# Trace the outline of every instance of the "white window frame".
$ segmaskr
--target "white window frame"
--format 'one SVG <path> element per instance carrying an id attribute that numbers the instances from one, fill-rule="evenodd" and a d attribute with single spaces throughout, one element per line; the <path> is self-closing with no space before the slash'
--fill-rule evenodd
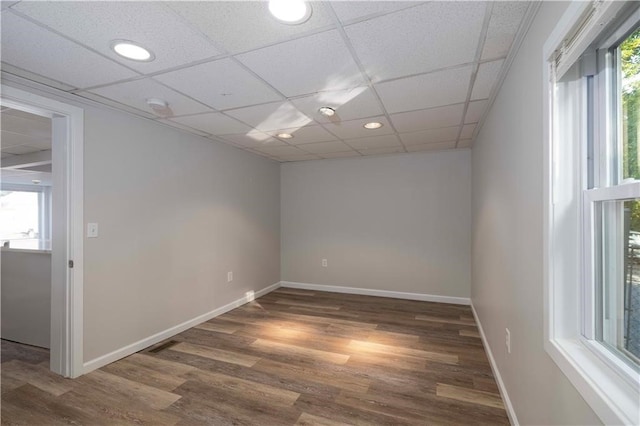
<path id="1" fill-rule="evenodd" d="M 38 205 L 39 209 L 38 216 L 40 234 L 39 239 L 39 246 L 37 250 L 49 250 L 51 239 L 51 227 L 52 221 L 51 217 L 52 213 L 51 208 L 51 187 L 44 185 L 16 184 L 2 183 L 1 188 L 2 190 L 24 192 L 34 192 L 38 194 Z M 46 243 L 48 240 L 49 244 Z"/>
<path id="2" fill-rule="evenodd" d="M 640 424 L 640 377 L 635 370 L 594 339 L 592 327 L 594 302 L 593 273 L 591 262 L 585 260 L 594 249 L 591 239 L 594 231 L 592 222 L 594 203 L 603 200 L 635 198 L 640 192 L 640 184 L 635 183 L 615 187 L 587 190 L 586 169 L 586 125 L 578 117 L 585 115 L 585 103 L 583 99 L 585 81 L 572 66 L 604 30 L 610 31 L 609 24 L 619 19 L 626 3 L 597 1 L 593 2 L 572 2 L 545 44 L 543 54 L 544 96 L 544 225 L 544 346 L 546 351 L 605 424 Z M 572 78 L 561 81 L 555 74 L 558 69 Z M 607 100 L 602 93 L 597 93 L 596 108 Z M 596 124 L 595 132 L 604 133 L 612 130 Z M 599 174 L 607 171 L 598 164 L 598 153 L 594 152 Z"/>

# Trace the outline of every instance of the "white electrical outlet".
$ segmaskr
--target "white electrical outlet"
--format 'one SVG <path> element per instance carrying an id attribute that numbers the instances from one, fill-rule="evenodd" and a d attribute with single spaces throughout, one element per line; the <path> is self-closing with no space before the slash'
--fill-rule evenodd
<path id="1" fill-rule="evenodd" d="M 511 342 L 510 331 L 507 327 L 506 329 L 505 340 L 506 347 L 509 354 L 511 353 Z"/>
<path id="2" fill-rule="evenodd" d="M 232 282 L 233 280 L 233 272 L 231 271 L 230 270 L 227 274 L 227 278 L 228 282 Z"/>
<path id="3" fill-rule="evenodd" d="M 322 259 L 322 267 L 326 267 L 328 266 L 328 262 L 327 259 Z"/>

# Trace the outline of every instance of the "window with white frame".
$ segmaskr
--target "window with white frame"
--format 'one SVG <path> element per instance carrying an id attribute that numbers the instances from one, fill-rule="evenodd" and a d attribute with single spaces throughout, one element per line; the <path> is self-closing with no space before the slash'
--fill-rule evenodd
<path id="1" fill-rule="evenodd" d="M 0 193 L 0 243 L 3 247 L 36 250 L 49 250 L 51 243 L 51 188 L 47 186 L 9 184 L 3 184 Z"/>
<path id="2" fill-rule="evenodd" d="M 597 2 L 572 3 L 545 45 L 545 73 L 548 83 L 548 135 L 546 172 L 545 273 L 546 309 L 545 349 L 606 424 L 640 424 L 640 62 L 640 11 L 636 2 Z"/>

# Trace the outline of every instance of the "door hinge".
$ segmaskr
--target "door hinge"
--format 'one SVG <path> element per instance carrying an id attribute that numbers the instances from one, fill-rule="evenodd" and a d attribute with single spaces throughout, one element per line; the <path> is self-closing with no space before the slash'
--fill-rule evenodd
<path id="1" fill-rule="evenodd" d="M 74 266 L 74 262 L 73 260 L 69 260 L 68 263 L 69 268 L 73 268 Z"/>

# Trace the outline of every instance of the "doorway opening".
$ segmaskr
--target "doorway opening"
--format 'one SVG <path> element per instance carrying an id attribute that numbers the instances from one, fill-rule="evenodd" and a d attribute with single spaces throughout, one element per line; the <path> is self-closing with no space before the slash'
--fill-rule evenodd
<path id="1" fill-rule="evenodd" d="M 41 305 L 49 290 L 49 334 L 44 329 L 47 318 L 32 318 L 31 330 L 18 337 L 27 339 L 26 343 L 38 346 L 45 346 L 48 337 L 50 354 L 50 370 L 66 377 L 77 377 L 83 373 L 82 335 L 83 251 L 83 133 L 84 112 L 80 108 L 12 87 L 3 85 L 0 97 L 0 107 L 3 112 L 18 118 L 14 124 L 25 124 L 24 119 L 30 119 L 40 123 L 41 127 L 48 123 L 50 127 L 50 149 L 38 149 L 28 153 L 29 144 L 38 145 L 32 139 L 21 143 L 13 134 L 14 146 L 24 147 L 6 150 L 1 178 L 4 198 L 11 198 L 16 210 L 21 202 L 23 211 L 28 211 L 30 201 L 36 210 L 30 219 L 23 216 L 20 221 L 31 220 L 34 224 L 20 223 L 30 229 L 20 230 L 2 241 L 3 270 L 15 267 L 19 269 L 18 263 L 23 262 L 25 254 L 39 254 L 42 258 L 32 260 L 39 262 L 40 280 L 47 280 L 46 272 L 50 272 L 49 287 L 41 290 L 34 300 Z M 19 176 L 32 176 L 31 182 L 20 182 Z M 41 306 L 33 314 L 46 315 L 46 309 Z M 19 153 L 32 154 L 29 158 L 21 158 Z M 7 126 L 2 133 L 11 131 L 11 126 Z M 21 128 L 13 126 L 14 131 Z"/>

